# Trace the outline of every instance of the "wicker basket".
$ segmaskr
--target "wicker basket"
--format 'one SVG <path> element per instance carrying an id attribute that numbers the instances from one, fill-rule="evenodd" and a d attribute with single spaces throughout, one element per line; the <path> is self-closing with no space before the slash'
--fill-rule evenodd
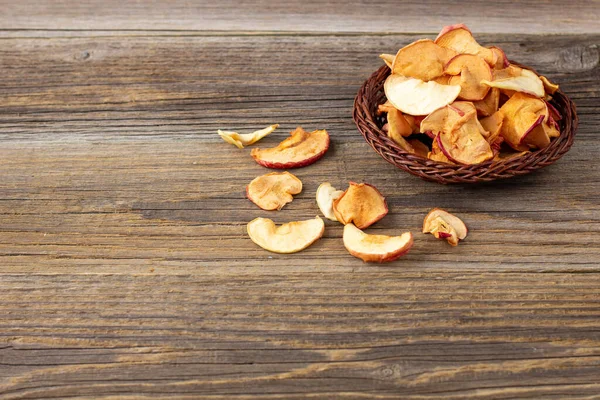
<path id="1" fill-rule="evenodd" d="M 561 135 L 553 140 L 549 146 L 518 158 L 514 158 L 501 161 L 490 161 L 475 165 L 452 165 L 429 160 L 405 151 L 389 138 L 382 128 L 385 123 L 385 117 L 376 115 L 377 106 L 386 101 L 383 85 L 391 70 L 386 66 L 382 66 L 361 87 L 354 102 L 353 117 L 358 129 L 369 144 L 382 158 L 401 169 L 428 181 L 432 181 L 444 184 L 455 183 L 477 183 L 509 178 L 514 176 L 526 174 L 554 163 L 566 153 L 572 145 L 578 124 L 578 119 L 574 103 L 561 91 L 555 93 L 551 102 L 561 114 L 563 118 L 559 121 Z"/>

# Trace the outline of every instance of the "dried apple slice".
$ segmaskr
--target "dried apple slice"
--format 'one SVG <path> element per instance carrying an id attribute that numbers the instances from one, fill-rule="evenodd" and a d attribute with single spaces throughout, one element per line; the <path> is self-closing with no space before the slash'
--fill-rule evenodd
<path id="1" fill-rule="evenodd" d="M 492 159 L 494 155 L 489 143 L 481 134 L 477 124 L 477 118 L 472 118 L 453 131 L 447 132 L 440 132 L 435 139 L 439 148 L 449 160 L 459 164 L 471 165 L 481 163 Z"/>
<path id="2" fill-rule="evenodd" d="M 217 131 L 220 137 L 225 141 L 236 146 L 241 149 L 256 142 L 261 139 L 265 137 L 271 133 L 280 125 L 274 124 L 263 129 L 255 131 L 256 132 L 245 134 L 240 134 L 236 132 L 219 130 Z"/>
<path id="3" fill-rule="evenodd" d="M 490 88 L 488 93 L 483 100 L 473 102 L 474 106 L 476 109 L 478 115 L 487 117 L 491 115 L 497 111 L 499 107 L 500 93 L 500 89 L 496 88 Z"/>
<path id="4" fill-rule="evenodd" d="M 488 117 L 481 119 L 480 122 L 482 126 L 485 130 L 489 132 L 489 136 L 486 138 L 490 144 L 492 143 L 499 137 L 503 122 L 504 116 L 503 112 L 499 110 L 495 112 L 495 113 Z"/>
<path id="5" fill-rule="evenodd" d="M 458 241 L 465 239 L 469 231 L 462 220 L 444 210 L 437 208 L 433 208 L 424 219 L 422 233 L 432 233 L 437 239 L 445 239 L 453 246 L 458 245 Z"/>
<path id="6" fill-rule="evenodd" d="M 484 59 L 490 66 L 494 66 L 498 60 L 494 50 L 483 47 L 475 40 L 470 31 L 464 24 L 457 24 L 444 27 L 434 42 L 440 46 L 454 51 L 460 54 L 469 54 L 476 55 Z"/>
<path id="7" fill-rule="evenodd" d="M 489 65 L 481 58 L 475 55 L 467 54 L 459 54 L 448 62 L 444 68 L 444 73 L 453 76 L 448 83 L 452 84 L 457 84 L 461 86 L 461 90 L 458 97 L 464 100 L 476 101 L 484 99 L 489 90 L 489 87 L 481 84 L 482 80 L 490 81 L 492 78 L 492 71 Z"/>
<path id="8" fill-rule="evenodd" d="M 302 182 L 296 176 L 286 171 L 284 172 L 273 172 L 258 177 L 251 181 L 246 190 L 248 199 L 264 210 L 281 210 L 283 206 L 293 200 L 293 195 L 300 193 L 302 190 Z"/>
<path id="9" fill-rule="evenodd" d="M 386 101 L 385 103 L 378 105 L 377 114 L 377 115 L 381 115 L 395 109 L 389 101 Z"/>
<path id="10" fill-rule="evenodd" d="M 364 229 L 378 221 L 388 213 L 388 208 L 385 199 L 381 194 L 374 186 L 364 183 L 358 184 L 350 181 L 349 188 L 338 199 L 333 202 L 333 209 L 336 219 L 343 224 L 347 224 L 352 222 L 360 229 Z"/>
<path id="11" fill-rule="evenodd" d="M 394 108 L 389 110 L 387 114 L 387 118 L 389 126 L 388 129 L 388 134 L 394 141 L 398 137 L 406 137 L 412 135 L 412 128 L 408 121 L 405 118 L 401 111 Z"/>
<path id="12" fill-rule="evenodd" d="M 496 73 L 493 81 L 486 80 L 482 80 L 481 84 L 491 87 L 525 93 L 533 95 L 537 97 L 544 97 L 545 93 L 543 82 L 534 72 L 529 70 L 510 65 L 506 70 L 506 73 L 504 70 L 496 71 Z"/>
<path id="13" fill-rule="evenodd" d="M 453 102 L 458 95 L 461 89 L 459 85 L 442 85 L 433 81 L 425 82 L 421 80 L 413 78 L 408 78 L 402 75 L 392 74 L 386 80 L 384 84 L 385 95 L 395 108 L 403 112 L 414 116 L 427 115 L 437 109 Z"/>
<path id="14" fill-rule="evenodd" d="M 531 147 L 545 148 L 550 142 L 543 129 L 535 129 L 547 119 L 548 115 L 548 110 L 545 102 L 538 98 L 524 93 L 516 92 L 500 109 L 504 116 L 500 134 L 504 137 L 506 143 L 518 151 L 523 151 Z"/>
<path id="15" fill-rule="evenodd" d="M 441 47 L 429 39 L 421 39 L 409 44 L 398 51 L 392 63 L 392 73 L 418 79 L 424 81 L 429 81 L 443 74 L 444 64 L 456 54 L 454 51 Z"/>
<path id="16" fill-rule="evenodd" d="M 411 145 L 414 150 L 414 154 L 415 154 L 424 158 L 428 157 L 429 150 L 428 146 L 424 143 L 417 139 L 411 139 L 407 142 Z"/>
<path id="17" fill-rule="evenodd" d="M 539 77 L 543 84 L 546 93 L 550 94 L 554 94 L 559 88 L 559 85 L 555 84 L 550 81 L 544 76 Z"/>
<path id="18" fill-rule="evenodd" d="M 320 238 L 321 238 L 324 232 L 324 221 L 318 216 L 312 219 L 301 221 L 296 221 L 283 224 L 277 227 L 272 220 L 265 218 L 256 218 L 247 224 L 247 231 L 252 241 L 264 249 L 276 253 L 286 254 L 300 251 L 308 247 Z"/>
<path id="19" fill-rule="evenodd" d="M 329 182 L 323 182 L 318 188 L 316 194 L 316 201 L 318 206 L 320 210 L 327 219 L 334 221 L 338 221 L 333 211 L 333 202 L 343 195 L 345 191 L 337 190 L 332 187 Z"/>
<path id="20" fill-rule="evenodd" d="M 496 57 L 496 63 L 491 66 L 495 69 L 502 69 L 507 68 L 511 65 L 504 51 L 498 47 L 494 46 L 492 46 L 488 48 L 491 50 L 495 53 Z"/>
<path id="21" fill-rule="evenodd" d="M 437 143 L 437 141 L 434 136 L 434 139 L 432 143 L 432 150 L 428 153 L 427 158 L 433 161 L 440 162 L 441 162 L 454 165 L 454 164 L 456 164 L 446 157 L 439 147 Z"/>
<path id="22" fill-rule="evenodd" d="M 392 68 L 392 64 L 394 60 L 395 56 L 391 54 L 384 54 L 386 53 L 379 55 L 379 59 L 380 57 L 391 70 Z"/>
<path id="23" fill-rule="evenodd" d="M 297 168 L 309 165 L 320 159 L 328 149 L 330 142 L 329 135 L 326 130 L 318 130 L 308 133 L 299 127 L 290 133 L 291 136 L 283 141 L 276 147 L 267 149 L 260 149 L 256 148 L 252 150 L 251 155 L 259 165 L 269 168 L 282 169 Z"/>
<path id="24" fill-rule="evenodd" d="M 399 236 L 373 235 L 365 233 L 351 223 L 345 225 L 343 235 L 343 241 L 344 245 L 351 255 L 361 259 L 366 262 L 375 262 L 380 263 L 393 261 L 407 253 L 413 244 L 413 237 L 410 232 L 406 232 Z"/>
<path id="25" fill-rule="evenodd" d="M 476 111 L 472 103 L 456 101 L 447 106 L 437 109 L 421 121 L 420 128 L 421 132 L 433 132 L 434 134 L 438 132 L 449 132 L 454 130 L 458 126 L 470 119 L 475 117 Z"/>

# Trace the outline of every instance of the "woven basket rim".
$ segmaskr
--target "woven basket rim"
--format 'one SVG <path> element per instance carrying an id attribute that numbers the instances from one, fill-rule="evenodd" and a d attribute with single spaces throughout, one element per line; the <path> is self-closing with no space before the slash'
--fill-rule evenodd
<path id="1" fill-rule="evenodd" d="M 383 65 L 366 80 L 361 87 L 354 101 L 353 116 L 357 128 L 367 142 L 382 158 L 401 169 L 426 180 L 441 183 L 468 183 L 487 182 L 499 179 L 504 179 L 519 175 L 523 175 L 551 164 L 555 162 L 571 148 L 578 124 L 578 120 L 575 104 L 560 90 L 555 93 L 550 103 L 559 110 L 563 118 L 560 122 L 560 136 L 553 139 L 548 147 L 531 152 L 523 156 L 499 161 L 489 161 L 474 165 L 460 165 L 443 163 L 424 158 L 407 152 L 398 146 L 382 129 L 381 119 L 375 116 L 376 107 L 384 101 L 385 97 L 382 86 L 390 71 L 388 67 Z M 511 61 L 511 63 L 533 70 L 531 68 Z"/>

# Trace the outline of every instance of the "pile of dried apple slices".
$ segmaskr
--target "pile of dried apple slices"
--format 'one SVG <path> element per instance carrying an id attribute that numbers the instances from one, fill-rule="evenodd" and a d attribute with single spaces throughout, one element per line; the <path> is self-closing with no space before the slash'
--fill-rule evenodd
<path id="1" fill-rule="evenodd" d="M 471 165 L 493 160 L 497 161 L 520 156 L 533 150 L 545 148 L 560 134 L 558 122 L 561 118 L 560 113 L 548 102 L 559 87 L 532 71 L 510 63 L 503 50 L 498 47 L 482 47 L 464 24 L 445 26 L 435 40 L 425 39 L 418 40 L 400 49 L 395 55 L 384 54 L 380 56 L 392 71 L 384 84 L 387 102 L 378 106 L 378 114 L 387 113 L 387 123 L 383 126 L 389 138 L 405 151 L 440 162 L 463 165 Z"/>

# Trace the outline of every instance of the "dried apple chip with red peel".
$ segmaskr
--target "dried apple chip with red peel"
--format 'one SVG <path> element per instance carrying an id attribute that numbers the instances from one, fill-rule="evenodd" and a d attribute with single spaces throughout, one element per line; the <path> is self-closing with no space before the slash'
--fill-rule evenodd
<path id="1" fill-rule="evenodd" d="M 541 148 L 546 147 L 550 142 L 546 139 L 542 131 L 534 129 L 548 118 L 548 109 L 544 101 L 536 97 L 524 93 L 516 92 L 500 109 L 504 116 L 500 134 L 502 135 L 507 143 L 516 150 L 521 151 L 527 150 L 530 147 L 537 147 Z"/>
<path id="2" fill-rule="evenodd" d="M 475 124 L 469 123 L 461 126 L 458 130 L 446 133 L 440 132 L 436 137 L 436 141 L 439 148 L 448 159 L 458 164 L 471 165 L 478 164 L 489 160 L 493 158 L 493 152 L 487 140 L 479 133 Z"/>
<path id="3" fill-rule="evenodd" d="M 483 100 L 478 101 L 474 101 L 473 104 L 477 111 L 478 115 L 486 117 L 491 115 L 497 111 L 499 107 L 500 93 L 500 89 L 496 88 L 490 88 L 488 93 Z"/>
<path id="4" fill-rule="evenodd" d="M 381 194 L 374 186 L 364 183 L 358 184 L 350 181 L 349 188 L 338 199 L 333 202 L 333 209 L 336 219 L 343 224 L 354 223 L 359 229 L 363 229 L 373 224 L 385 216 L 388 212 L 388 208 L 385 199 Z"/>
<path id="5" fill-rule="evenodd" d="M 439 46 L 429 39 L 420 39 L 400 49 L 397 53 L 392 64 L 392 73 L 418 79 L 424 81 L 429 81 L 442 75 L 445 63 L 457 53 L 453 51 Z"/>
<path id="6" fill-rule="evenodd" d="M 427 115 L 437 109 L 453 102 L 458 95 L 461 89 L 459 85 L 442 85 L 433 81 L 425 82 L 421 80 L 413 78 L 408 78 L 402 75 L 392 74 L 386 80 L 384 84 L 385 93 L 387 98 L 394 107 L 406 114 L 416 116 Z"/>
<path id="7" fill-rule="evenodd" d="M 264 249 L 276 253 L 286 254 L 298 252 L 308 247 L 320 238 L 321 238 L 324 232 L 324 223 L 322 219 L 317 216 L 313 219 L 308 220 L 291 222 L 278 226 L 271 220 L 266 218 L 257 218 L 247 224 L 247 231 L 252 241 Z"/>
<path id="8" fill-rule="evenodd" d="M 258 177 L 251 181 L 246 190 L 248 199 L 264 210 L 280 210 L 286 204 L 293 200 L 293 195 L 300 193 L 302 190 L 302 182 L 296 176 L 286 171 L 284 172 L 273 172 Z"/>
<path id="9" fill-rule="evenodd" d="M 504 116 L 503 112 L 499 110 L 495 112 L 495 113 L 488 117 L 481 119 L 480 122 L 482 126 L 485 130 L 489 132 L 487 139 L 489 143 L 493 143 L 500 135 L 501 129 L 503 122 Z"/>
<path id="10" fill-rule="evenodd" d="M 328 149 L 330 142 L 329 135 L 326 130 L 317 130 L 309 133 L 299 127 L 290 133 L 291 136 L 283 141 L 277 147 L 266 149 L 253 149 L 251 155 L 259 165 L 269 168 L 282 169 L 297 168 L 309 165 L 320 159 Z"/>
<path id="11" fill-rule="evenodd" d="M 492 50 L 482 46 L 476 41 L 468 28 L 463 24 L 457 24 L 444 27 L 434 42 L 440 46 L 454 51 L 460 54 L 469 54 L 476 55 L 484 59 L 490 66 L 494 66 L 497 61 L 496 53 Z"/>
<path id="12" fill-rule="evenodd" d="M 468 235 L 468 229 L 462 220 L 444 210 L 438 208 L 434 208 L 426 216 L 423 223 L 423 233 L 432 233 L 437 239 L 445 239 L 453 246 L 458 245 L 459 240 L 463 240 Z"/>
<path id="13" fill-rule="evenodd" d="M 495 87 L 500 89 L 525 93 L 533 95 L 537 97 L 544 97 L 545 93 L 543 82 L 534 72 L 529 70 L 510 65 L 509 67 L 504 70 L 495 71 L 495 76 L 493 81 L 486 80 L 482 80 L 481 84 L 491 87 Z"/>
<path id="14" fill-rule="evenodd" d="M 450 132 L 463 123 L 468 120 L 475 117 L 476 111 L 472 103 L 456 101 L 447 106 L 437 109 L 421 121 L 420 128 L 422 132 L 431 132 L 434 134 L 429 136 L 433 138 L 437 132 Z"/>
<path id="15" fill-rule="evenodd" d="M 492 79 L 492 71 L 489 65 L 481 58 L 475 55 L 465 54 L 459 54 L 448 62 L 444 68 L 444 73 L 453 76 L 448 83 L 453 84 L 457 84 L 461 86 L 461 90 L 458 97 L 464 100 L 476 101 L 484 99 L 489 90 L 489 87 L 481 84 L 482 79 L 488 81 Z"/>
<path id="16" fill-rule="evenodd" d="M 375 262 L 379 263 L 388 262 L 396 260 L 408 252 L 413 244 L 413 237 L 410 232 L 406 232 L 399 236 L 375 235 L 367 234 L 355 226 L 351 223 L 345 225 L 343 235 L 343 241 L 344 245 L 350 254 L 366 262 Z"/>
<path id="17" fill-rule="evenodd" d="M 219 130 L 218 131 L 219 136 L 225 141 L 236 146 L 241 149 L 256 142 L 261 139 L 265 137 L 271 133 L 280 125 L 274 124 L 263 129 L 255 131 L 256 132 L 245 134 L 240 134 L 236 132 Z"/>
<path id="18" fill-rule="evenodd" d="M 498 47 L 494 46 L 492 46 L 488 48 L 493 51 L 496 56 L 496 63 L 491 66 L 495 69 L 502 69 L 507 68 L 511 65 L 504 51 Z"/>
<path id="19" fill-rule="evenodd" d="M 334 189 L 329 182 L 323 182 L 318 188 L 316 194 L 316 199 L 318 207 L 325 217 L 333 221 L 338 221 L 333 211 L 333 202 L 343 195 L 345 193 L 343 191 Z"/>
<path id="20" fill-rule="evenodd" d="M 434 139 L 432 145 L 432 150 L 428 153 L 427 158 L 433 161 L 440 162 L 441 162 L 454 165 L 454 164 L 456 164 L 446 157 L 439 147 L 437 143 L 437 141 L 434 136 Z"/>

